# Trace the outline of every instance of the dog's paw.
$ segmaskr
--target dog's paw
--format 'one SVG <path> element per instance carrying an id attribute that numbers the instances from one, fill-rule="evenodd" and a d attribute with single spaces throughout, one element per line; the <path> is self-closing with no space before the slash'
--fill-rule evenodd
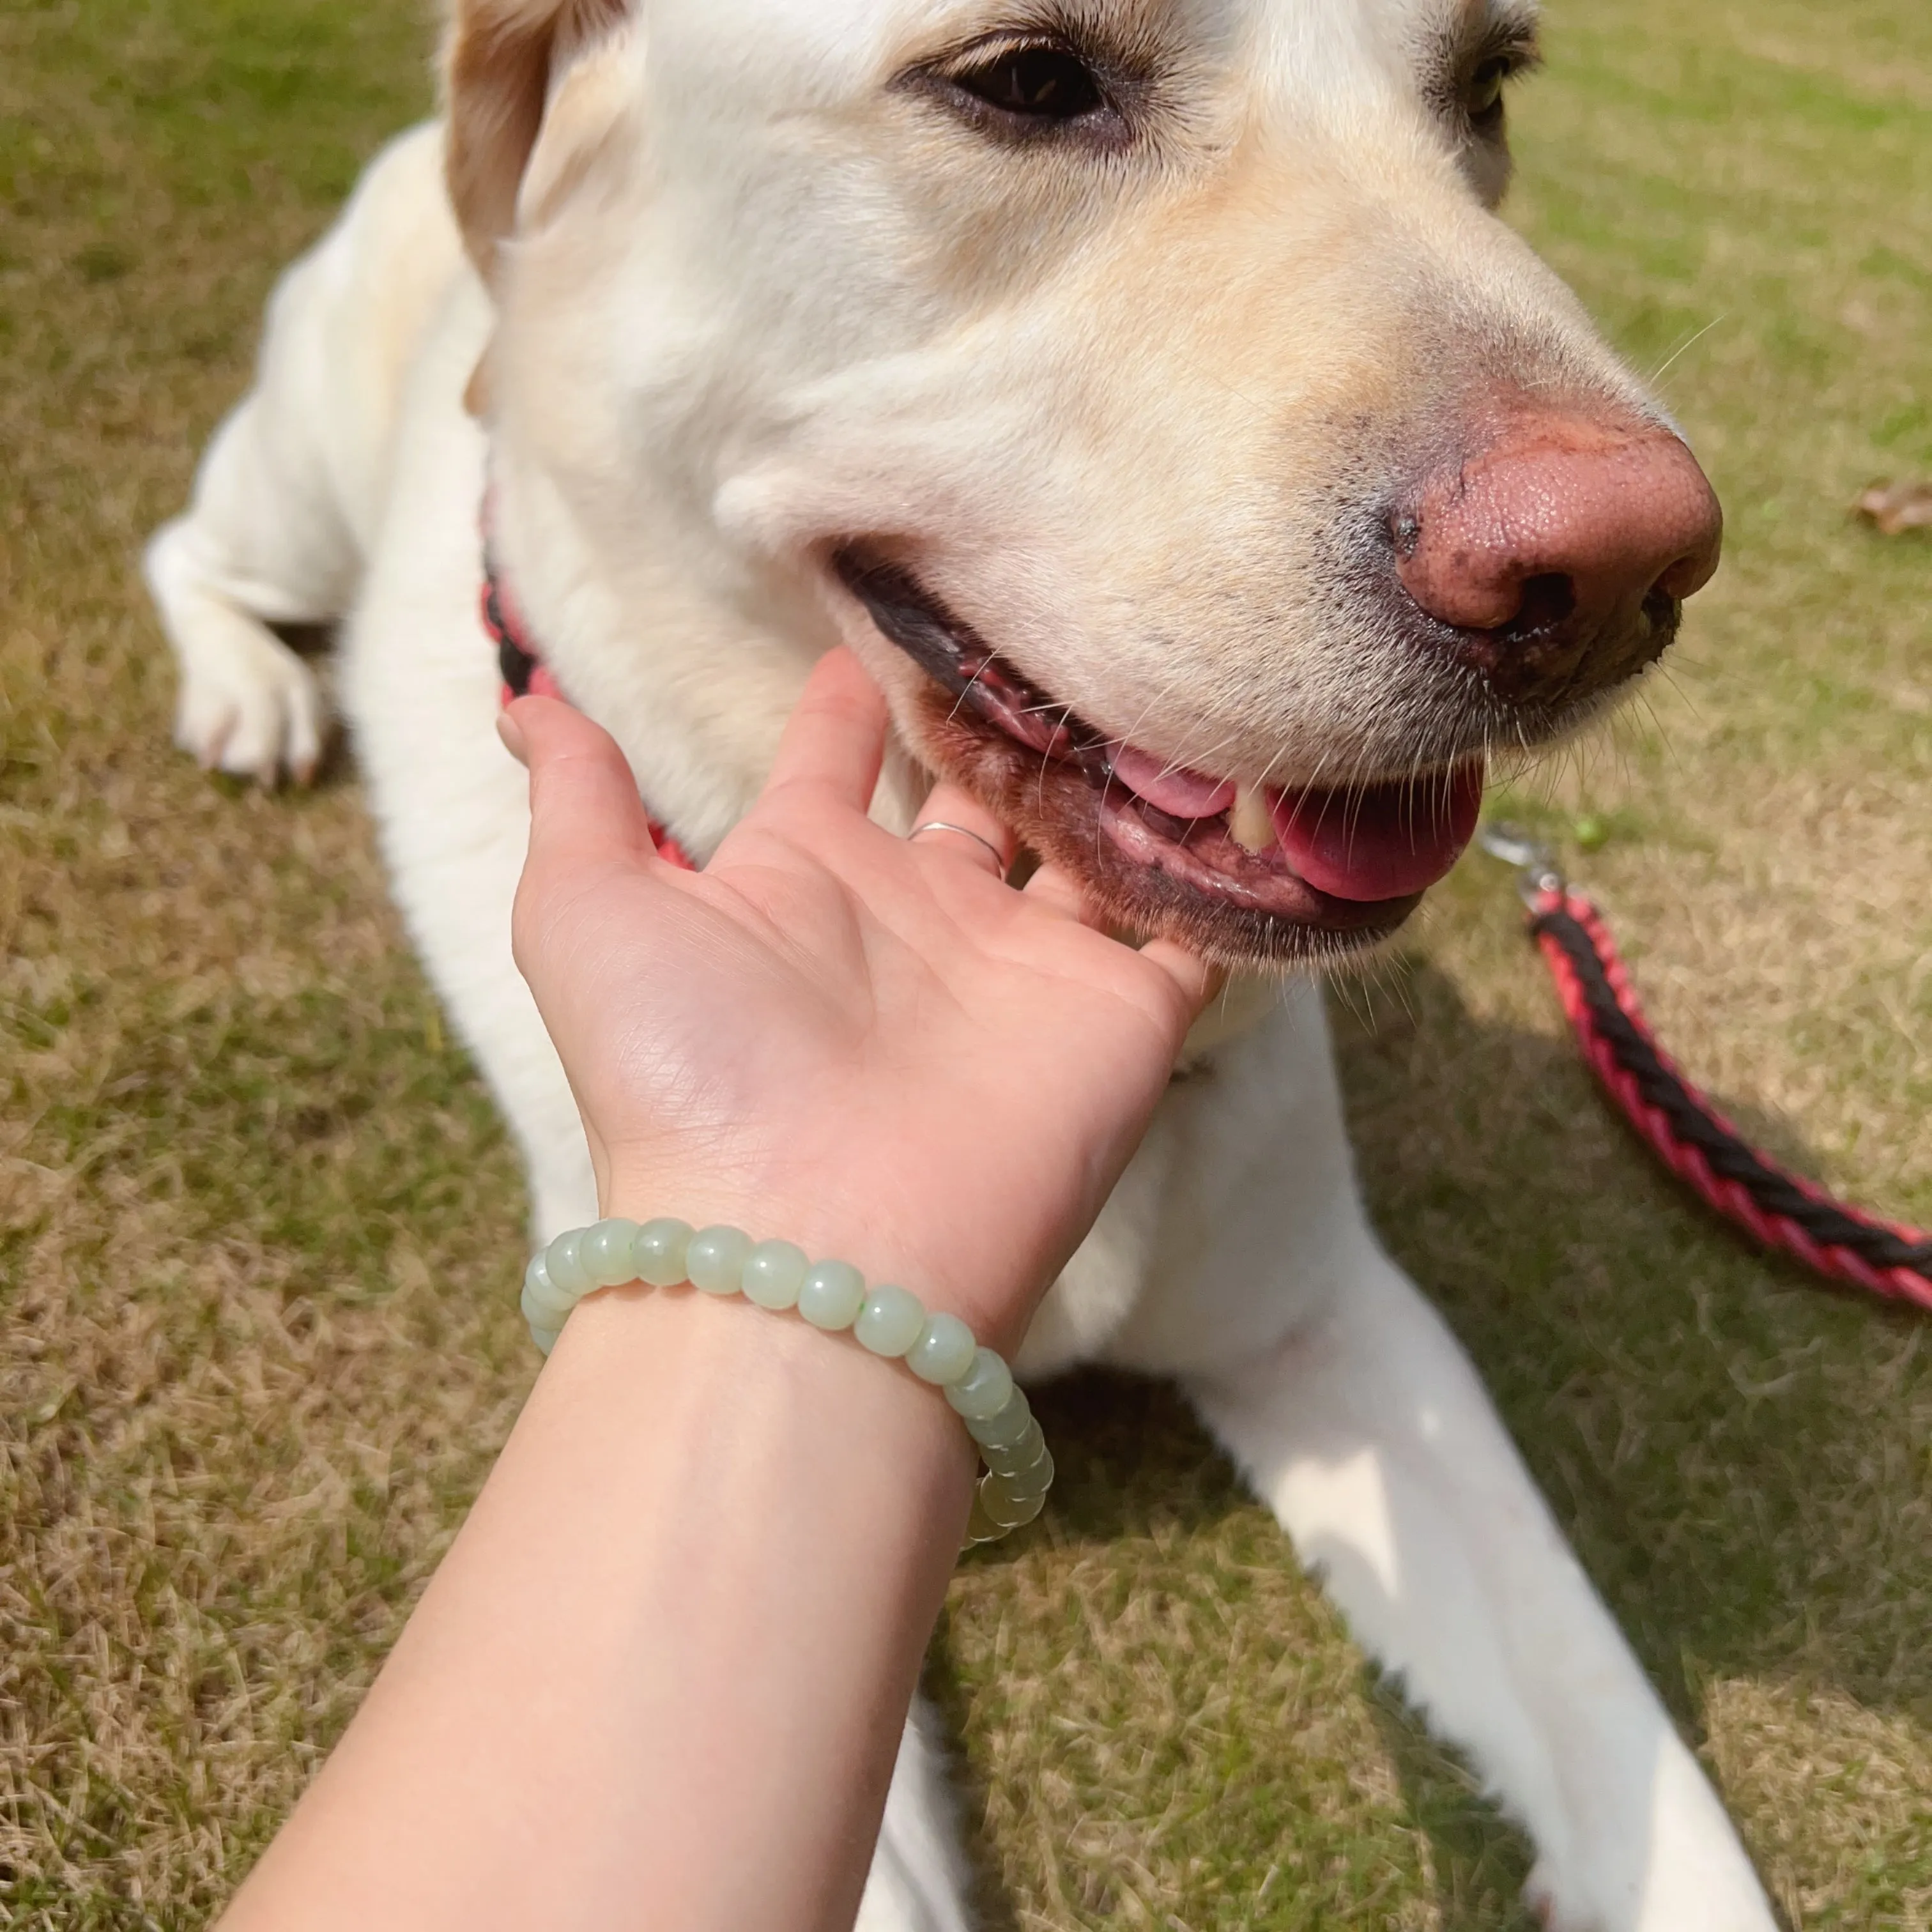
<path id="1" fill-rule="evenodd" d="M 207 769 L 254 778 L 265 786 L 273 786 L 285 772 L 300 784 L 312 782 L 320 763 L 328 712 L 320 689 L 309 667 L 270 633 L 238 617 L 218 636 L 204 638 L 191 652 L 185 652 L 175 730 L 176 742 Z"/>
<path id="2" fill-rule="evenodd" d="M 1544 1932 L 1612 1932 L 1611 1922 L 1588 1906 L 1577 1894 L 1579 1888 L 1567 1882 L 1546 1858 L 1535 1864 L 1525 1884 L 1524 1903 Z"/>
<path id="3" fill-rule="evenodd" d="M 1561 1871 L 1547 1858 L 1538 1862 L 1525 1885 L 1524 1901 L 1545 1932 L 1777 1932 L 1776 1922 L 1760 1886 L 1739 1855 L 1682 1863 L 1663 1858 L 1640 1876 L 1606 1882 L 1579 1873 Z"/>
<path id="4" fill-rule="evenodd" d="M 1778 1932 L 1777 1921 L 1737 1832 L 1696 1759 L 1673 1735 L 1660 1730 L 1645 1763 L 1628 1752 L 1620 1760 L 1624 1775 L 1600 1779 L 1564 1831 L 1546 1835 L 1526 1888 L 1526 1901 L 1550 1932 Z M 1590 1768 L 1616 1767 L 1618 1759 L 1600 1753 Z"/>

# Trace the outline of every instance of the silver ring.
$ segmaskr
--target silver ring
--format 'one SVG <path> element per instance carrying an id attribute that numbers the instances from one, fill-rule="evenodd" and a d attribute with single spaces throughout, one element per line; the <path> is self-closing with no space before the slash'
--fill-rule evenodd
<path id="1" fill-rule="evenodd" d="M 923 823 L 914 827 L 907 836 L 908 842 L 915 842 L 922 833 L 934 830 L 950 832 L 966 837 L 979 844 L 994 858 L 997 874 L 1004 879 L 1007 868 L 1007 862 L 996 846 L 982 836 L 966 827 L 946 821 L 933 820 Z"/>

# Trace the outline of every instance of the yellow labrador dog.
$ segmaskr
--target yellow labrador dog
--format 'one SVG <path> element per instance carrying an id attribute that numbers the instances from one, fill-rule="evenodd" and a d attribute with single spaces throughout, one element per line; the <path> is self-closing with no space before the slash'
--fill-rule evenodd
<path id="1" fill-rule="evenodd" d="M 752 798 L 811 661 L 842 638 L 890 692 L 901 752 L 876 810 L 902 826 L 924 768 L 962 778 L 1131 929 L 1183 937 L 1261 988 L 1202 1036 L 1119 1192 L 1042 1311 L 1022 1363 L 1036 1376 L 1090 1360 L 1175 1376 L 1379 1659 L 1534 1838 L 1534 1901 L 1550 1925 L 1592 1932 L 1764 1932 L 1773 1920 L 1724 1811 L 1556 1529 L 1456 1344 L 1369 1228 L 1352 1174 L 1317 986 L 1306 970 L 1390 933 L 1471 836 L 1489 750 L 1545 742 L 1597 712 L 1660 654 L 1718 557 L 1718 506 L 1684 444 L 1560 285 L 1492 212 L 1507 177 L 1503 88 L 1536 52 L 1528 0 L 458 0 L 447 44 L 447 115 L 381 154 L 334 228 L 275 295 L 258 381 L 208 452 L 189 512 L 154 538 L 148 572 L 182 671 L 179 735 L 207 763 L 270 779 L 314 769 L 324 729 L 317 688 L 270 623 L 344 620 L 344 696 L 401 903 L 425 962 L 520 1138 L 541 1236 L 595 1217 L 592 1176 L 568 1092 L 509 953 L 508 910 L 525 839 L 524 779 L 496 740 L 500 652 L 478 617 L 486 484 L 496 599 L 521 650 L 623 743 L 652 813 L 700 860 Z M 901 1932 L 968 1922 L 933 1745 L 910 1725 L 860 1924 Z"/>

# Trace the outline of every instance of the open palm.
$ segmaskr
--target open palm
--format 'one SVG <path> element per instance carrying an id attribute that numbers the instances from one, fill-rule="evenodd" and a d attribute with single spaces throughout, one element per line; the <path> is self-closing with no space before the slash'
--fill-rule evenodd
<path id="1" fill-rule="evenodd" d="M 1087 926 L 1075 882 L 1050 867 L 1016 890 L 977 840 L 950 830 L 902 840 L 866 818 L 884 752 L 884 701 L 853 658 L 841 650 L 819 664 L 790 724 L 764 793 L 699 874 L 658 859 L 631 772 L 607 734 L 555 700 L 526 698 L 506 714 L 506 735 L 530 768 L 532 836 L 515 913 L 516 951 L 578 1098 L 607 1212 L 727 1221 L 854 1261 L 873 1279 L 896 1279 L 1010 1347 L 1038 1298 L 1085 1232 L 1138 1141 L 1209 985 L 1204 965 L 1165 941 L 1136 950 Z M 942 786 L 920 816 L 976 833 L 1010 860 L 1010 836 L 966 794 Z"/>

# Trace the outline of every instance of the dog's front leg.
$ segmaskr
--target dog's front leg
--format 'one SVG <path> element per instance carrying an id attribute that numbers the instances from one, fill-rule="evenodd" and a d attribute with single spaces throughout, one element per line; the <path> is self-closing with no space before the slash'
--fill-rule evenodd
<path id="1" fill-rule="evenodd" d="M 1356 1635 L 1528 1829 L 1539 1853 L 1530 1892 L 1546 1923 L 1565 1932 L 1769 1932 L 1774 1922 L 1760 1884 L 1720 1804 L 1551 1517 L 1460 1347 L 1412 1282 L 1365 1239 L 1325 1312 L 1250 1368 L 1190 1382 L 1198 1408 L 1288 1531 L 1304 1562 L 1320 1570 Z"/>
<path id="2" fill-rule="evenodd" d="M 334 624 L 353 608 L 383 500 L 400 392 L 428 314 L 458 269 L 461 251 L 441 186 L 441 135 L 432 127 L 403 136 L 377 158 L 330 232 L 285 274 L 270 304 L 255 384 L 214 439 L 199 470 L 189 510 L 158 532 L 146 551 L 146 574 L 181 670 L 176 740 L 208 766 L 274 783 L 282 772 L 312 778 L 322 755 L 326 706 L 314 672 L 269 628 L 276 623 Z"/>
<path id="3" fill-rule="evenodd" d="M 937 1714 L 923 1698 L 916 1698 L 903 1734 L 878 1841 L 854 1932 L 969 1932 L 972 1921 L 966 1904 L 970 1882 L 958 1835 L 955 1803 L 945 1778 L 941 1728 Z"/>

